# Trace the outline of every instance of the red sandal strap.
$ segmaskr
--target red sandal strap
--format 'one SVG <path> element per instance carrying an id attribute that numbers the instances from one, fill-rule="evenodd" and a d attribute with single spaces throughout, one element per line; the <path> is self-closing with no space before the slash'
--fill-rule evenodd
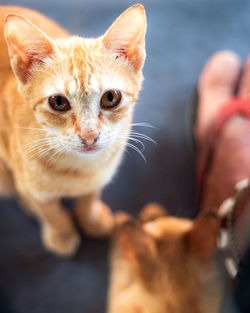
<path id="1" fill-rule="evenodd" d="M 245 117 L 250 118 L 250 99 L 243 98 L 239 97 L 233 97 L 227 102 L 223 105 L 218 113 L 216 121 L 212 130 L 210 139 L 209 144 L 208 152 L 206 158 L 204 167 L 198 172 L 198 186 L 199 190 L 198 195 L 198 201 L 200 205 L 202 203 L 203 193 L 206 186 L 206 179 L 213 163 L 214 153 L 218 139 L 225 124 L 228 120 L 237 115 L 241 115 Z"/>
<path id="2" fill-rule="evenodd" d="M 214 134 L 216 135 L 221 132 L 221 130 L 223 127 L 226 121 L 230 119 L 232 117 L 238 114 L 250 118 L 250 99 L 248 99 L 237 97 L 233 97 L 227 102 L 223 106 L 220 110 L 217 116 L 217 118 L 214 129 Z"/>

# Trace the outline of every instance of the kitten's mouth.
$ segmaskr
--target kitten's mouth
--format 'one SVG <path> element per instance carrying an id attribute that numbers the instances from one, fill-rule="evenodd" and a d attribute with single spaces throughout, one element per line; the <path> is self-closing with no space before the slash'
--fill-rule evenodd
<path id="1" fill-rule="evenodd" d="M 104 150 L 106 148 L 98 145 L 93 144 L 91 145 L 82 145 L 80 149 L 77 151 L 81 153 L 80 154 L 90 155 L 92 154 L 96 154 Z"/>
<path id="2" fill-rule="evenodd" d="M 86 146 L 82 148 L 81 152 L 88 153 L 94 152 L 98 150 L 98 147 L 97 147 L 93 145 L 88 145 L 90 146 Z"/>

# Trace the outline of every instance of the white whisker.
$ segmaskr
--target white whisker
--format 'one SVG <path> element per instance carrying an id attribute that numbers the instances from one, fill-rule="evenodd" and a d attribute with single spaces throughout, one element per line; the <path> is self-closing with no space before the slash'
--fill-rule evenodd
<path id="1" fill-rule="evenodd" d="M 55 143 L 55 141 L 51 138 L 47 139 L 49 138 L 44 138 L 40 140 L 35 140 L 32 142 L 30 142 L 24 145 L 19 148 L 19 151 L 23 151 L 26 152 L 30 150 L 30 149 L 32 150 L 34 148 L 38 148 L 42 146 L 47 144 L 47 145 Z"/>
<path id="2" fill-rule="evenodd" d="M 143 151 L 145 148 L 145 144 L 144 146 L 143 142 L 140 141 L 140 140 L 129 136 L 128 139 L 129 140 L 133 141 L 140 144 L 142 148 Z"/>
<path id="3" fill-rule="evenodd" d="M 31 155 L 29 155 L 27 156 L 31 159 L 36 156 L 42 157 L 42 156 L 46 155 L 46 154 L 54 149 L 53 147 L 50 147 L 46 149 L 45 147 L 44 149 L 35 151 L 36 152 Z"/>
<path id="4" fill-rule="evenodd" d="M 48 144 L 49 143 L 44 143 L 44 144 L 37 146 L 35 146 L 31 148 L 28 150 L 26 150 L 24 154 L 23 155 L 23 156 L 27 156 L 34 152 L 34 154 L 32 154 L 32 156 L 41 154 L 45 151 L 48 151 L 54 148 L 54 147 Z"/>
<path id="5" fill-rule="evenodd" d="M 148 123 L 132 123 L 128 125 L 130 126 L 141 127 L 156 128 L 156 127 Z"/>
<path id="6" fill-rule="evenodd" d="M 131 148 L 137 152 L 138 152 L 138 153 L 143 159 L 146 164 L 146 159 L 144 155 L 141 150 L 137 147 L 130 143 L 127 143 L 127 146 Z"/>
<path id="7" fill-rule="evenodd" d="M 156 141 L 154 140 L 150 137 L 144 134 L 139 133 L 137 132 L 131 131 L 131 132 L 130 134 L 134 137 L 144 139 L 153 143 L 156 144 Z"/>
<path id="8" fill-rule="evenodd" d="M 52 154 L 48 159 L 46 163 L 47 165 L 51 162 L 49 161 L 52 161 L 54 157 L 58 156 L 59 157 L 61 153 L 65 151 L 65 148 L 63 147 L 61 147 L 61 149 L 56 150 L 55 153 Z"/>

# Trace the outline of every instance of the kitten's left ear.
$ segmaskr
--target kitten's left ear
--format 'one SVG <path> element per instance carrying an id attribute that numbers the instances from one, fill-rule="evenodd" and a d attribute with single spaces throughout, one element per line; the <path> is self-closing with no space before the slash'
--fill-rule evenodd
<path id="1" fill-rule="evenodd" d="M 9 14 L 5 19 L 5 24 L 4 28 L 5 38 L 8 46 L 10 59 L 13 70 L 17 77 L 22 83 L 26 82 L 29 76 L 31 69 L 34 64 L 41 63 L 43 62 L 43 60 L 52 54 L 55 48 L 52 40 L 47 37 L 40 29 L 24 18 L 18 15 L 14 14 Z"/>
<path id="2" fill-rule="evenodd" d="M 103 37 L 103 43 L 106 48 L 121 56 L 126 57 L 135 72 L 141 70 L 145 60 L 145 37 L 147 25 L 145 11 L 144 6 L 137 4 L 132 6 L 122 13 L 111 26 L 108 30 Z"/>
<path id="3" fill-rule="evenodd" d="M 153 221 L 158 218 L 161 217 L 168 215 L 168 213 L 166 209 L 161 205 L 157 203 L 150 203 L 146 205 L 145 205 L 141 211 L 138 216 L 140 221 L 143 223 L 147 223 L 148 222 Z"/>

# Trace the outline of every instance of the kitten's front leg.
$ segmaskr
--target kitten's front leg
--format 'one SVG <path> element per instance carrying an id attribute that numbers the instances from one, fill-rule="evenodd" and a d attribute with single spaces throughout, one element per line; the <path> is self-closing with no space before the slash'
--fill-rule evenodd
<path id="1" fill-rule="evenodd" d="M 76 204 L 75 211 L 77 219 L 80 225 L 84 232 L 91 236 L 96 237 L 108 236 L 112 232 L 114 224 L 114 217 L 109 207 L 100 200 L 100 193 L 94 192 L 87 195 L 78 198 Z"/>
<path id="2" fill-rule="evenodd" d="M 41 236 L 44 244 L 47 249 L 61 256 L 69 256 L 73 255 L 76 251 L 80 243 L 80 238 L 75 228 L 72 218 L 71 214 L 62 206 L 59 200 L 41 201 L 37 200 L 30 196 L 25 196 L 23 200 L 25 203 L 39 220 L 41 224 Z"/>

